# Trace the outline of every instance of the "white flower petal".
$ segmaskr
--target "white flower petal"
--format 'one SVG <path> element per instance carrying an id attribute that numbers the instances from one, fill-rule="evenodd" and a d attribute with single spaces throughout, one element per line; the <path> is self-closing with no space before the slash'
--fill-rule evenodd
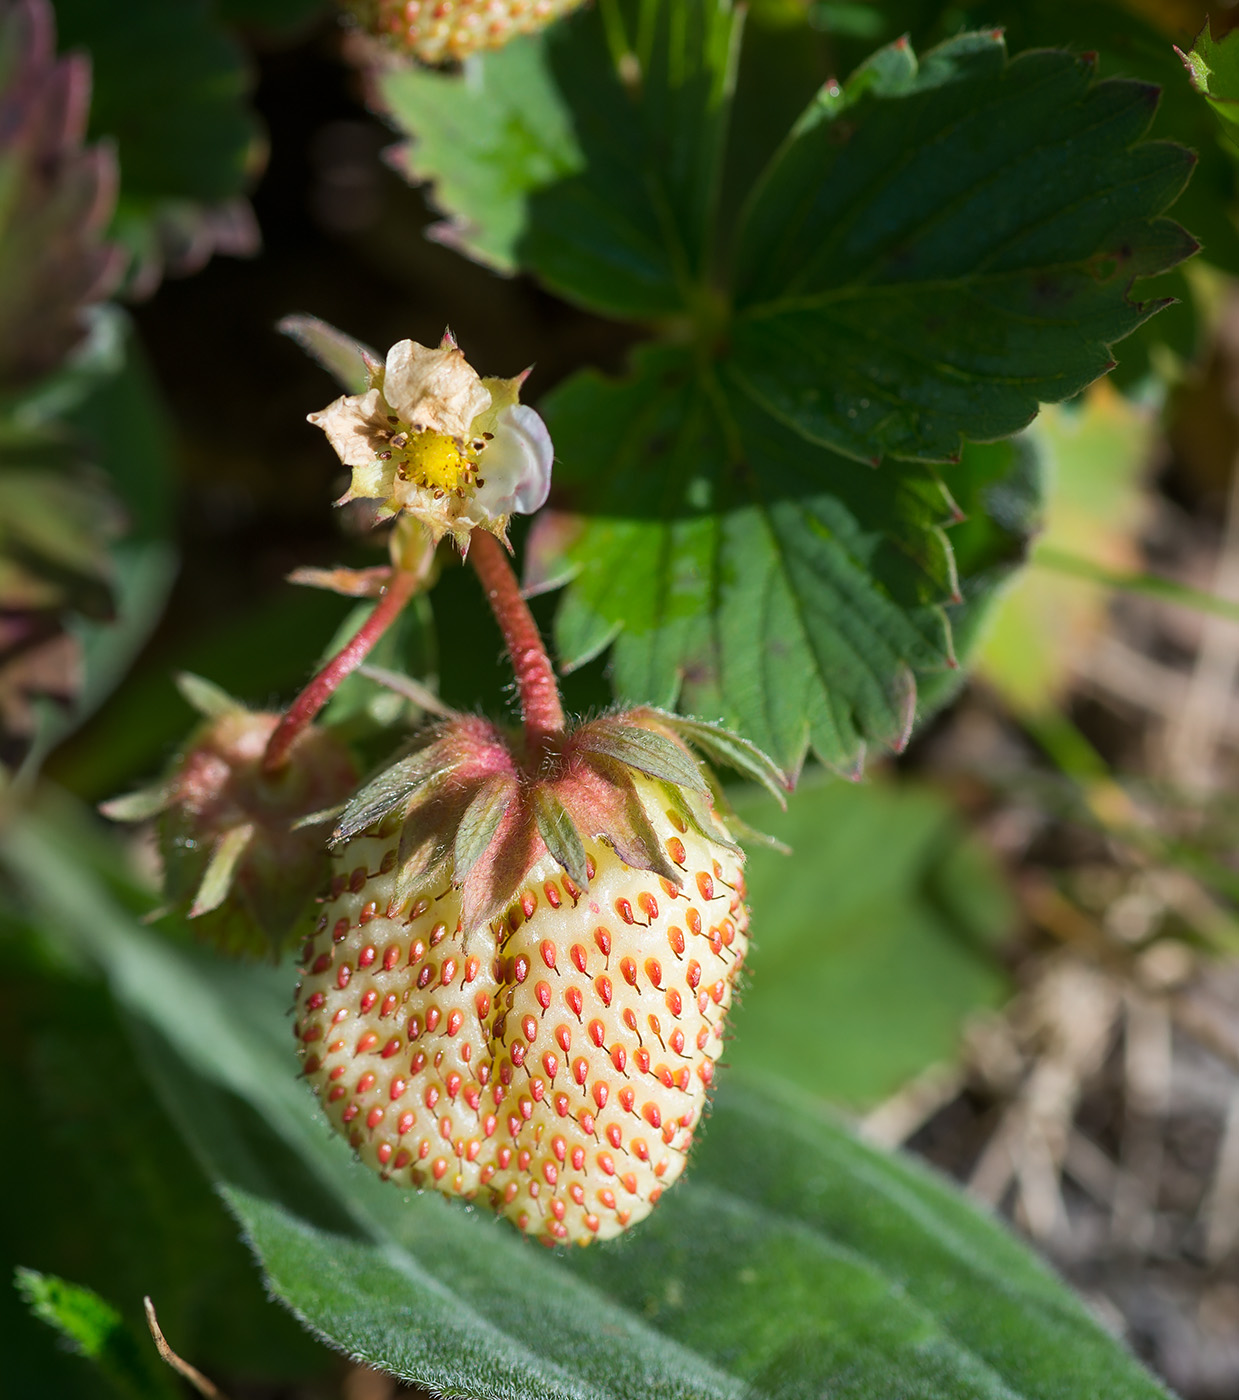
<path id="1" fill-rule="evenodd" d="M 405 424 L 416 431 L 433 431 L 458 440 L 470 438 L 473 419 L 491 406 L 491 394 L 457 347 L 432 349 L 405 339 L 393 346 L 386 356 L 384 391 L 387 401 Z"/>
<path id="2" fill-rule="evenodd" d="M 473 508 L 493 518 L 505 517 L 513 513 L 532 514 L 544 504 L 549 492 L 553 459 L 553 447 L 546 425 L 537 412 L 526 405 L 516 404 L 503 409 L 496 420 L 493 440 L 489 442 L 479 461 L 479 471 L 484 483 L 476 492 Z"/>
<path id="3" fill-rule="evenodd" d="M 388 426 L 383 401 L 377 390 L 370 390 L 362 396 L 341 396 L 321 411 L 308 415 L 308 421 L 323 430 L 340 459 L 346 466 L 359 467 L 369 465 L 386 444 L 377 434 Z"/>

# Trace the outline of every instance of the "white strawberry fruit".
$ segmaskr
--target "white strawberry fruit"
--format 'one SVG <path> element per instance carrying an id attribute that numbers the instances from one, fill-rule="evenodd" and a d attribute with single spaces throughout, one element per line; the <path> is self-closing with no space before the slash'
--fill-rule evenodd
<path id="1" fill-rule="evenodd" d="M 517 36 L 537 31 L 580 5 L 584 0 L 352 0 L 350 7 L 367 29 L 429 64 L 462 59 L 479 49 L 499 48 Z"/>
<path id="2" fill-rule="evenodd" d="M 759 755 L 714 728 L 645 708 L 589 722 L 572 731 L 530 772 L 498 729 L 478 718 L 460 717 L 429 731 L 414 752 L 358 794 L 340 822 L 334 880 L 306 952 L 295 1027 L 306 1072 L 328 1116 L 366 1163 L 394 1180 L 487 1204 L 548 1244 L 606 1239 L 643 1218 L 682 1171 L 713 1080 L 726 1014 L 748 943 L 742 855 L 714 810 L 711 789 L 683 739 L 759 771 Z"/>

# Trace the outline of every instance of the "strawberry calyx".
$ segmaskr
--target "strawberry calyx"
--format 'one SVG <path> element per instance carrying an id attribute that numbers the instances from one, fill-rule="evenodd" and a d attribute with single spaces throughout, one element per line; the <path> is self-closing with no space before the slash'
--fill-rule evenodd
<path id="1" fill-rule="evenodd" d="M 138 822 L 157 817 L 168 913 L 174 908 L 195 922 L 196 932 L 225 951 L 276 955 L 297 941 L 313 894 L 326 880 L 328 863 L 321 832 L 306 817 L 337 805 L 356 787 L 356 766 L 344 743 L 330 731 L 311 726 L 302 729 L 288 752 L 288 761 L 275 773 L 263 767 L 264 752 L 281 719 L 278 714 L 251 711 L 218 688 L 196 676 L 181 675 L 177 686 L 204 718 L 166 775 L 153 786 L 101 804 L 103 814 L 117 821 Z"/>
<path id="2" fill-rule="evenodd" d="M 719 791 L 715 778 L 690 749 L 688 742 L 760 779 L 780 796 L 791 783 L 761 751 L 720 727 L 644 706 L 599 717 L 562 730 L 553 746 L 542 743 L 533 751 L 490 721 L 476 716 L 457 716 L 423 730 L 408 753 L 364 786 L 346 806 L 328 843 L 336 849 L 366 831 L 398 832 L 393 907 L 400 908 L 427 884 L 443 878 L 462 894 L 461 921 L 465 937 L 506 913 L 534 868 L 549 859 L 578 892 L 587 889 L 592 875 L 585 842 L 604 841 L 628 867 L 650 871 L 679 889 L 683 875 L 656 834 L 668 809 L 695 832 L 734 851 L 734 844 L 721 838 L 713 811 Z"/>

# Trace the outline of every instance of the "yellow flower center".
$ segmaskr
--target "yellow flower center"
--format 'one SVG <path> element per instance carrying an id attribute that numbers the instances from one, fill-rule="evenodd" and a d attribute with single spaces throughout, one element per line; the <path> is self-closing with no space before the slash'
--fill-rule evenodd
<path id="1" fill-rule="evenodd" d="M 456 491 L 461 484 L 471 484 L 470 479 L 477 466 L 458 446 L 451 437 L 431 431 L 411 434 L 400 459 L 401 473 L 422 486 L 446 493 Z"/>

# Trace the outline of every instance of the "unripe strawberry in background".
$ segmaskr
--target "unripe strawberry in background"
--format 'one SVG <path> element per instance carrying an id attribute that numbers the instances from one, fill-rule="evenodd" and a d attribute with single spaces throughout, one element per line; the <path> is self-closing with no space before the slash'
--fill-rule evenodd
<path id="1" fill-rule="evenodd" d="M 350 0 L 349 7 L 367 29 L 422 61 L 433 64 L 462 59 L 475 51 L 502 47 L 513 38 L 536 31 L 579 7 L 583 0 Z"/>
<path id="2" fill-rule="evenodd" d="M 549 1243 L 606 1239 L 643 1218 L 682 1171 L 712 1083 L 727 1011 L 748 944 L 742 854 L 715 811 L 709 783 L 676 728 L 700 739 L 718 732 L 647 708 L 582 724 L 530 770 L 496 726 L 464 716 L 428 731 L 415 751 L 362 791 L 343 815 L 331 891 L 306 951 L 295 1026 L 306 1073 L 331 1120 L 369 1165 L 395 1180 L 483 1202 Z"/>
<path id="3" fill-rule="evenodd" d="M 102 812 L 116 820 L 141 821 L 156 815 L 167 905 L 193 920 L 196 934 L 227 952 L 277 955 L 301 937 L 314 894 L 328 878 L 323 825 L 299 825 L 299 820 L 327 808 L 336 808 L 355 788 L 358 773 L 347 747 L 330 731 L 310 726 L 300 734 L 279 771 L 264 771 L 262 758 L 280 715 L 249 710 L 200 677 L 180 676 L 181 693 L 205 717 L 163 779 L 151 788 L 102 804 Z"/>

